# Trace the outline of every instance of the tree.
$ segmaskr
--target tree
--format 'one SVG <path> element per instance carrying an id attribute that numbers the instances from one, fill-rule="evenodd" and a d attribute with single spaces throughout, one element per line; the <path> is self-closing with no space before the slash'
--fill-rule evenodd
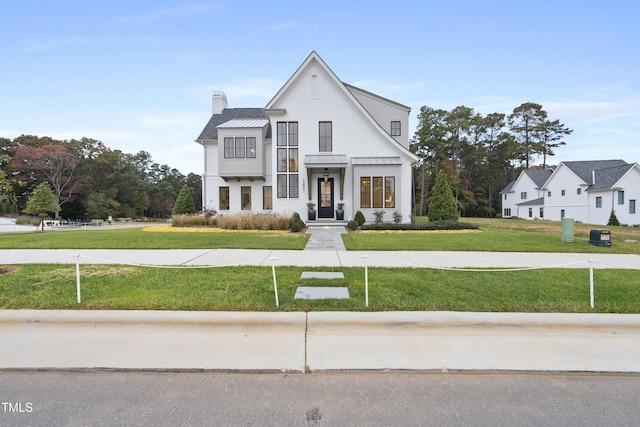
<path id="1" fill-rule="evenodd" d="M 429 221 L 458 221 L 458 213 L 456 201 L 447 180 L 446 174 L 444 170 L 439 171 L 435 188 L 429 204 Z"/>
<path id="2" fill-rule="evenodd" d="M 36 187 L 34 193 L 27 203 L 25 210 L 25 213 L 33 215 L 40 216 L 41 220 L 42 231 L 44 231 L 44 220 L 48 215 L 50 213 L 57 212 L 59 209 L 56 199 L 56 197 L 47 183 L 43 182 Z"/>
<path id="3" fill-rule="evenodd" d="M 197 211 L 194 204 L 191 194 L 190 190 L 186 184 L 184 184 L 176 200 L 172 213 L 174 215 L 191 214 L 195 214 Z"/>
<path id="4" fill-rule="evenodd" d="M 12 188 L 10 183 L 5 172 L 1 167 L 5 164 L 8 164 L 10 161 L 10 157 L 4 154 L 0 154 L 0 201 L 4 201 L 5 199 L 9 199 L 9 195 L 11 192 Z"/>
<path id="5" fill-rule="evenodd" d="M 38 147 L 24 146 L 17 148 L 12 164 L 14 170 L 18 171 L 21 178 L 36 181 L 47 181 L 52 186 L 57 206 L 55 217 L 59 217 L 60 207 L 65 203 L 72 200 L 76 197 L 76 191 L 79 180 L 77 172 L 78 157 L 66 148 L 60 145 L 43 145 Z"/>
<path id="6" fill-rule="evenodd" d="M 543 157 L 543 169 L 546 169 L 546 164 L 547 158 L 554 155 L 553 149 L 566 144 L 562 139 L 563 136 L 572 134 L 573 130 L 568 128 L 558 120 L 551 121 L 546 119 L 542 124 L 542 127 L 540 133 L 541 153 Z"/>
<path id="7" fill-rule="evenodd" d="M 512 113 L 508 118 L 510 128 L 519 145 L 521 159 L 525 164 L 525 168 L 529 169 L 533 156 L 541 152 L 542 150 L 540 139 L 540 134 L 544 122 L 547 118 L 547 112 L 543 110 L 541 105 L 532 102 L 528 102 L 522 104 L 514 109 Z"/>

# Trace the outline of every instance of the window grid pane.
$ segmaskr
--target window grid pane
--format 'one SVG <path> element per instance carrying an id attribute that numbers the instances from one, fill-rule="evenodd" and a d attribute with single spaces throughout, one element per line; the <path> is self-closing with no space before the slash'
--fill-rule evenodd
<path id="1" fill-rule="evenodd" d="M 385 208 L 395 208 L 395 177 L 385 177 L 385 186 L 384 190 L 385 204 Z"/>
<path id="2" fill-rule="evenodd" d="M 220 187 L 219 190 L 219 209 L 222 210 L 229 210 L 229 187 Z"/>
<path id="3" fill-rule="evenodd" d="M 630 199 L 629 202 L 629 213 L 631 214 L 635 214 L 636 212 L 636 200 L 634 199 Z"/>
<path id="4" fill-rule="evenodd" d="M 287 144 L 287 123 L 285 122 L 278 122 L 277 125 L 277 146 L 286 146 Z"/>
<path id="5" fill-rule="evenodd" d="M 251 210 L 251 187 L 241 187 L 241 209 L 244 210 Z"/>
<path id="6" fill-rule="evenodd" d="M 238 158 L 245 158 L 245 138 L 243 137 L 236 137 L 235 140 L 235 157 Z"/>
<path id="7" fill-rule="evenodd" d="M 293 148 L 289 149 L 289 172 L 298 172 L 298 149 L 296 148 Z"/>
<path id="8" fill-rule="evenodd" d="M 624 191 L 618 191 L 618 203 L 619 205 L 623 205 L 624 203 Z"/>
<path id="9" fill-rule="evenodd" d="M 288 141 L 288 145 L 291 146 L 298 146 L 298 122 L 289 122 L 288 125 L 289 130 Z"/>
<path id="10" fill-rule="evenodd" d="M 332 152 L 332 122 L 319 122 L 319 152 Z"/>
<path id="11" fill-rule="evenodd" d="M 254 137 L 247 137 L 246 140 L 246 157 L 249 158 L 256 158 L 256 148 L 257 150 L 256 143 L 256 138 Z"/>
<path id="12" fill-rule="evenodd" d="M 298 183 L 298 175 L 296 174 L 290 174 L 289 177 L 289 198 L 298 198 L 299 196 Z"/>
<path id="13" fill-rule="evenodd" d="M 401 134 L 401 122 L 399 121 L 391 121 L 391 135 L 394 136 L 400 136 Z"/>
<path id="14" fill-rule="evenodd" d="M 360 177 L 360 208 L 371 208 L 371 177 Z"/>
<path id="15" fill-rule="evenodd" d="M 270 186 L 263 186 L 263 210 L 271 210 L 273 209 L 272 200 L 272 187 Z"/>
<path id="16" fill-rule="evenodd" d="M 224 140 L 224 158 L 234 158 L 234 139 L 230 137 L 225 137 Z"/>
<path id="17" fill-rule="evenodd" d="M 277 197 L 280 198 L 287 198 L 287 175 L 285 174 L 278 174 L 277 177 Z"/>
<path id="18" fill-rule="evenodd" d="M 286 172 L 287 170 L 287 149 L 285 148 L 278 148 L 277 151 L 277 171 L 280 172 Z"/>
<path id="19" fill-rule="evenodd" d="M 372 194 L 373 192 L 373 201 L 372 208 L 383 208 L 383 181 L 382 177 L 373 177 Z"/>

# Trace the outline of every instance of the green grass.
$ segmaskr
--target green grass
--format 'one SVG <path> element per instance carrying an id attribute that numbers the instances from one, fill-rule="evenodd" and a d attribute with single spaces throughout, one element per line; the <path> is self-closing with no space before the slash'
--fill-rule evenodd
<path id="1" fill-rule="evenodd" d="M 411 250 L 428 251 L 432 250 L 461 251 L 531 252 L 607 253 L 640 254 L 640 229 L 625 227 L 607 227 L 582 224 L 575 224 L 574 243 L 561 242 L 561 226 L 560 222 L 542 221 L 510 220 L 464 218 L 465 222 L 479 225 L 481 231 L 464 233 L 416 232 L 395 232 L 391 233 L 359 232 L 342 236 L 347 250 Z M 589 244 L 589 231 L 594 228 L 605 228 L 611 230 L 613 246 L 608 248 L 600 247 Z M 417 221 L 425 221 L 421 217 Z"/>
<path id="2" fill-rule="evenodd" d="M 514 272 L 486 272 L 369 268 L 369 307 L 365 307 L 364 268 L 320 269 L 344 271 L 345 280 L 300 279 L 301 272 L 318 268 L 276 267 L 279 292 L 280 308 L 275 307 L 271 267 L 235 267 L 192 269 L 169 269 L 121 266 L 87 265 L 81 266 L 82 304 L 76 304 L 75 265 L 23 265 L 0 268 L 7 271 L 0 275 L 0 309 L 108 309 L 250 311 L 420 311 L 573 312 L 640 313 L 640 272 L 631 270 L 595 270 L 595 310 L 589 307 L 589 273 L 587 269 L 551 269 Z M 294 300 L 295 290 L 299 286 L 347 286 L 352 297 L 348 300 Z"/>
<path id="3" fill-rule="evenodd" d="M 200 233 L 186 232 L 146 232 L 139 228 L 116 229 L 106 230 L 81 230 L 3 234 L 0 239 L 0 249 L 199 249 L 218 248 L 269 249 L 303 250 L 310 236 L 298 233 L 248 232 L 204 232 Z"/>

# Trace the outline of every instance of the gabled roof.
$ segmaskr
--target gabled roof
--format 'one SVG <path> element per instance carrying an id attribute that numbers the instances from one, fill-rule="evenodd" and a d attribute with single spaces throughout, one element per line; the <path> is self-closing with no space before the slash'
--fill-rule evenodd
<path id="1" fill-rule="evenodd" d="M 502 194 L 504 193 L 508 193 L 513 191 L 513 187 L 515 186 L 516 180 L 512 180 L 500 193 Z"/>
<path id="2" fill-rule="evenodd" d="M 587 184 L 592 184 L 592 171 L 595 171 L 626 166 L 627 162 L 617 159 L 619 160 L 608 160 L 586 161 L 574 161 L 562 162 L 562 164 L 566 166 L 576 174 L 581 179 Z M 596 174 L 596 181 L 598 180 L 597 173 Z"/>
<path id="3" fill-rule="evenodd" d="M 541 169 L 536 170 L 525 170 L 524 173 L 528 175 L 538 188 L 542 188 L 542 187 L 547 180 L 552 174 L 554 170 Z"/>
<path id="4" fill-rule="evenodd" d="M 603 169 L 596 170 L 595 175 L 595 183 L 588 187 L 587 191 L 612 189 L 617 182 L 635 165 L 631 164 L 626 164 L 622 166 Z"/>
<path id="5" fill-rule="evenodd" d="M 218 126 L 233 120 L 267 119 L 262 108 L 226 108 L 219 114 L 213 114 L 203 130 L 196 140 L 198 142 L 209 141 L 218 139 Z M 271 129 L 269 125 L 266 136 L 267 140 L 271 138 Z"/>
<path id="6" fill-rule="evenodd" d="M 390 145 L 401 152 L 406 157 L 411 159 L 412 163 L 416 163 L 419 159 L 416 155 L 399 143 L 386 132 L 376 121 L 373 117 L 355 97 L 353 93 L 347 87 L 328 66 L 316 52 L 312 51 L 311 53 L 271 100 L 265 105 L 265 110 L 270 110 L 274 108 L 277 102 L 282 96 L 291 86 L 311 63 L 315 61 L 327 74 L 333 80 L 336 85 L 346 96 L 353 104 L 380 133 Z"/>

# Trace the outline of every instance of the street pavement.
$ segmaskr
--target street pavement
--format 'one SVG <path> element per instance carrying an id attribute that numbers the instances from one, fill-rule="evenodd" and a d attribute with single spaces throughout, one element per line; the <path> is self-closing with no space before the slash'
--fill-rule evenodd
<path id="1" fill-rule="evenodd" d="M 640 372 L 640 315 L 535 313 L 401 312 L 272 312 L 87 311 L 83 310 L 0 310 L 0 369 L 98 369 L 264 371 L 306 372 L 351 370 L 356 371 L 497 371 Z M 259 265 L 267 266 L 352 267 L 373 266 L 427 268 L 578 268 L 619 268 L 640 269 L 640 255 L 464 252 L 364 251 L 332 250 L 325 248 L 299 251 L 251 250 L 0 250 L 0 264 L 61 263 L 196 266 Z M 325 235 L 322 240 L 329 241 L 334 237 Z"/>

